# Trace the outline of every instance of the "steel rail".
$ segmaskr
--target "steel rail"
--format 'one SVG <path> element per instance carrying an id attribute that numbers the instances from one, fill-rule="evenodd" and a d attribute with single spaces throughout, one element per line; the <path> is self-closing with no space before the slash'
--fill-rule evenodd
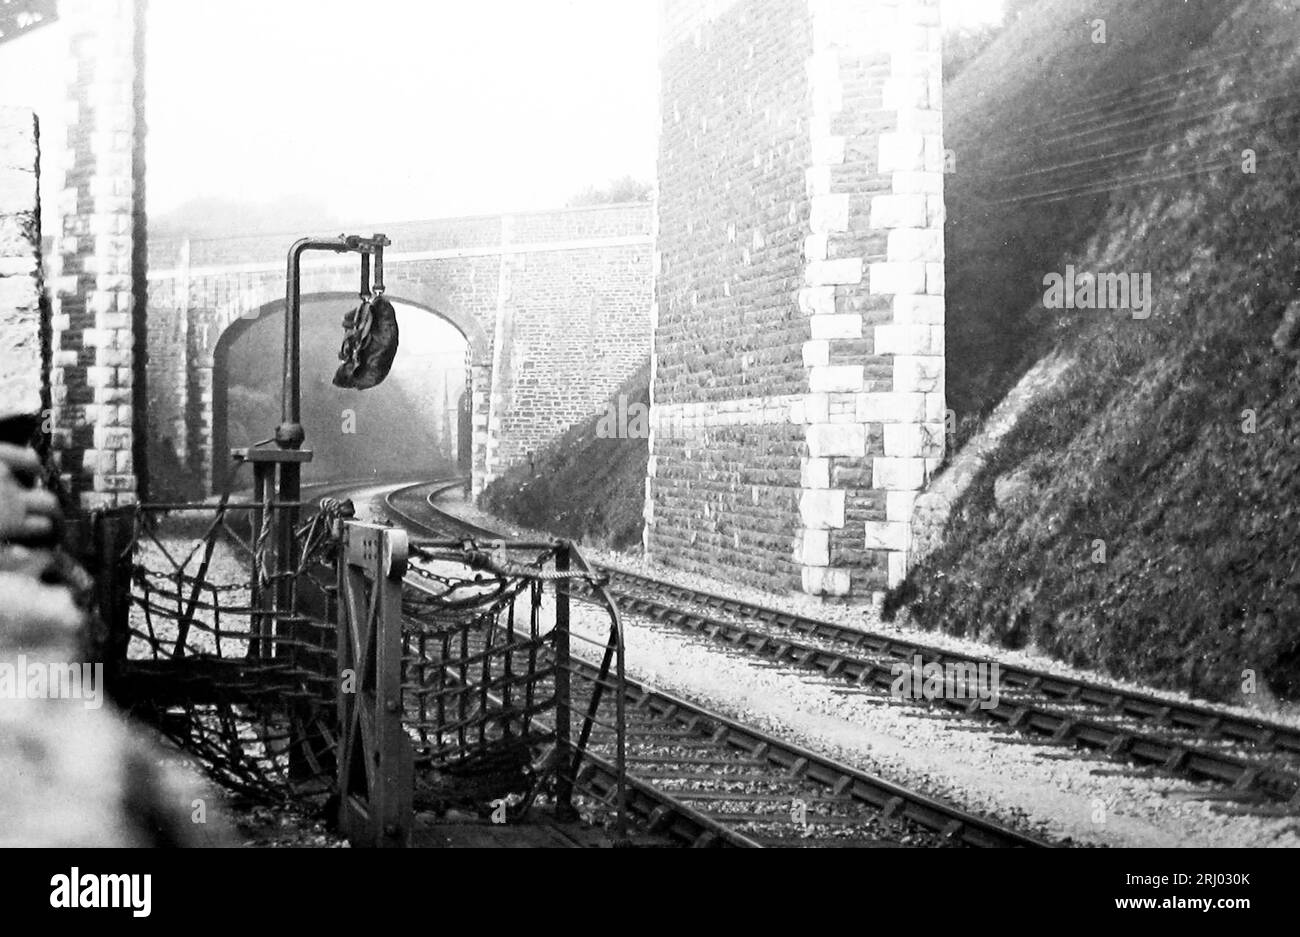
<path id="1" fill-rule="evenodd" d="M 1083 703 L 1104 707 L 1117 714 L 1148 720 L 1164 720 L 1173 726 L 1211 734 L 1218 737 L 1300 754 L 1300 729 L 1262 719 L 1249 718 L 1212 707 L 1166 699 L 1136 691 L 1119 689 L 1080 679 L 982 657 L 971 656 L 892 636 L 882 635 L 662 581 L 651 576 L 602 565 L 601 570 L 613 580 L 632 584 L 682 600 L 755 619 L 775 626 L 850 643 L 882 655 L 910 659 L 919 654 L 928 662 L 998 663 L 1003 682 L 1073 704 Z"/>
<path id="2" fill-rule="evenodd" d="M 791 780 L 809 780 L 829 788 L 836 797 L 847 797 L 880 811 L 886 817 L 899 816 L 953 841 L 976 847 L 1052 847 L 1047 841 L 975 815 L 863 771 L 851 767 L 672 694 L 627 679 L 628 692 L 633 696 L 631 709 L 652 713 L 658 720 L 676 723 L 695 733 L 740 750 L 754 758 L 782 769 Z M 597 673 L 595 665 L 575 658 L 574 666 L 590 675 Z M 737 794 L 735 800 L 746 801 L 751 795 Z"/>
<path id="3" fill-rule="evenodd" d="M 1025 701 L 999 698 L 995 705 L 981 705 L 981 700 L 942 694 L 935 700 L 949 708 L 991 719 L 1023 732 L 1049 736 L 1055 743 L 1072 742 L 1113 755 L 1127 755 L 1139 762 L 1158 765 L 1164 769 L 1225 784 L 1242 791 L 1253 789 L 1300 806 L 1300 775 L 1223 753 L 1206 750 L 1180 741 L 1101 722 Z M 613 589 L 628 613 L 639 614 L 699 632 L 770 660 L 816 670 L 859 686 L 874 685 L 887 691 L 898 681 L 896 670 L 873 661 L 790 639 L 776 638 L 744 626 Z M 943 663 L 933 657 L 924 663 Z M 951 653 L 943 661 L 954 662 Z M 956 658 L 968 664 L 970 659 Z"/>
<path id="4" fill-rule="evenodd" d="M 1155 720 L 1223 739 L 1276 749 L 1300 755 L 1300 729 L 1264 719 L 1244 716 L 1214 707 L 1166 699 L 1142 692 L 1105 686 L 1088 680 L 961 653 L 890 635 L 880 634 L 679 585 L 620 568 L 601 564 L 596 568 L 614 582 L 632 583 L 658 594 L 752 618 L 769 625 L 849 643 L 881 655 L 910 659 L 919 654 L 927 662 L 998 663 L 1003 682 L 1073 704 L 1087 704 L 1103 707 L 1116 714 L 1147 720 Z M 452 515 L 430 503 L 430 508 L 453 525 L 463 523 Z M 475 529 L 484 535 L 499 536 L 480 527 Z"/>
<path id="5" fill-rule="evenodd" d="M 694 847 L 730 847 L 753 848 L 761 844 L 729 828 L 641 779 L 624 772 L 622 786 L 617 765 L 585 748 L 581 753 L 583 762 L 576 772 L 575 783 L 579 786 L 585 785 L 594 797 L 616 810 L 621 798 L 624 810 L 643 821 L 648 832 L 666 836 Z M 532 723 L 543 730 L 554 732 L 554 726 L 544 718 L 534 717 Z M 405 584 L 417 591 L 431 593 L 429 588 L 417 580 L 407 580 Z M 503 705 L 503 700 L 498 694 L 490 692 L 486 694 L 495 705 Z M 432 529 L 412 519 L 412 522 L 428 530 Z M 415 621 L 420 621 L 419 614 L 408 616 Z"/>
<path id="6" fill-rule="evenodd" d="M 882 635 L 659 580 L 643 574 L 603 565 L 595 568 L 610 580 L 610 590 L 627 610 L 719 638 L 739 648 L 776 661 L 814 669 L 859 685 L 891 686 L 896 678 L 890 667 L 853 655 L 857 650 L 910 663 L 919 657 L 924 664 L 998 664 L 1000 684 L 1067 705 L 1097 707 L 1110 717 L 1129 717 L 1157 727 L 1196 732 L 1198 739 L 1187 741 L 1106 723 L 1024 700 L 999 700 L 995 707 L 981 708 L 964 699 L 940 698 L 946 706 L 1002 723 L 1025 734 L 1050 737 L 1056 743 L 1074 743 L 1115 756 L 1123 756 L 1176 773 L 1229 786 L 1236 791 L 1255 791 L 1300 808 L 1300 774 L 1201 746 L 1198 742 L 1218 740 L 1287 755 L 1300 755 L 1300 730 L 1267 720 L 1247 718 L 1213 707 L 1167 700 L 1142 692 L 1112 688 L 1082 679 L 955 652 L 893 636 Z M 768 626 L 849 644 L 851 649 L 844 653 L 792 639 L 777 639 L 761 631 L 629 591 L 628 587 L 753 619 Z M 491 531 L 463 521 L 432 503 L 454 484 L 439 482 L 425 500 L 429 510 L 452 528 L 460 526 L 481 536 L 498 536 Z"/>
<path id="7" fill-rule="evenodd" d="M 625 678 L 631 711 L 648 712 L 658 721 L 681 725 L 690 736 L 710 739 L 713 743 L 738 749 L 758 761 L 779 768 L 790 781 L 810 781 L 829 788 L 833 796 L 868 806 L 885 818 L 903 818 L 948 840 L 976 847 L 1050 847 L 1048 842 L 946 804 L 873 775 L 845 765 L 689 701 Z M 658 789 L 633 773 L 628 774 L 627 806 L 651 821 L 651 832 L 671 832 L 689 829 L 697 845 L 762 845 Z M 587 749 L 578 777 L 603 778 L 610 784 L 619 776 L 614 766 Z M 438 530 L 392 504 L 396 496 L 422 486 L 408 486 L 386 495 L 386 505 L 405 521 L 435 534 Z M 498 540 L 498 533 L 464 522 L 433 506 L 429 498 L 425 503 L 451 528 L 470 529 Z M 595 687 L 601 682 L 603 668 L 575 657 L 571 665 Z M 734 800 L 745 802 L 752 795 L 736 794 Z M 447 482 L 439 492 L 459 483 Z M 646 804 L 655 804 L 647 815 Z"/>

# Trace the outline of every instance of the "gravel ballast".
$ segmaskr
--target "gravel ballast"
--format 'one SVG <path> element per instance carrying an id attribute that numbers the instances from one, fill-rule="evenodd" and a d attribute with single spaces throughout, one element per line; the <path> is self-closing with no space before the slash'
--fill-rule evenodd
<path id="1" fill-rule="evenodd" d="M 1300 846 L 1300 817 L 1248 815 L 1232 802 L 1213 799 L 1220 789 L 1043 742 L 1030 743 L 1013 732 L 971 719 L 945 718 L 935 710 L 871 693 L 849 693 L 843 681 L 829 681 L 813 673 L 778 666 L 649 620 L 627 617 L 624 622 L 629 675 L 851 765 L 1049 839 L 1085 845 L 1121 847 Z M 802 596 L 784 596 L 651 566 L 638 557 L 583 548 L 590 560 L 786 611 L 949 649 L 1182 701 L 1185 695 L 1161 692 L 1077 670 L 1044 657 L 879 621 L 874 608 L 827 605 Z M 442 506 L 469 521 L 514 536 L 546 536 L 542 532 L 522 530 L 456 499 L 447 499 Z M 594 638 L 606 628 L 601 611 L 580 605 L 573 614 L 573 630 Z M 1300 717 L 1293 713 L 1269 713 L 1269 718 L 1300 725 Z M 1237 707 L 1244 716 L 1260 715 Z"/>

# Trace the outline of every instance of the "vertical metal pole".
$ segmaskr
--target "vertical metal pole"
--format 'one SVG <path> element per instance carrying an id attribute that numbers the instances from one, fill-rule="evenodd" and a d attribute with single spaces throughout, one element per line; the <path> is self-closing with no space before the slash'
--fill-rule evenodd
<path id="1" fill-rule="evenodd" d="M 375 581 L 377 612 L 373 625 L 378 631 L 374 638 L 376 653 L 375 696 L 378 787 L 370 793 L 377 837 L 375 845 L 387 847 L 406 847 L 409 843 L 413 813 L 413 750 L 403 727 L 402 670 L 403 647 L 401 597 L 407 550 L 404 531 L 383 530 L 378 532 L 379 547 Z"/>
<path id="2" fill-rule="evenodd" d="M 282 425 L 277 431 L 277 444 L 284 448 L 300 448 L 301 438 L 295 444 L 288 438 L 282 438 L 282 431 L 297 425 L 300 432 L 300 261 L 302 253 L 310 242 L 305 238 L 295 243 L 289 250 L 286 275 L 286 299 L 282 398 Z"/>
<path id="3" fill-rule="evenodd" d="M 264 591 L 262 585 L 262 572 L 265 560 L 258 552 L 262 530 L 267 520 L 267 508 L 263 507 L 268 499 L 272 467 L 269 463 L 255 462 L 253 466 L 254 476 L 254 502 L 260 506 L 252 511 L 252 541 L 254 545 L 253 570 L 251 581 L 250 608 L 263 609 L 268 613 L 272 610 L 272 594 Z M 250 630 L 252 635 L 247 654 L 250 659 L 255 659 L 269 653 L 269 646 L 264 646 L 264 640 L 269 634 L 269 614 L 253 613 Z"/>
<path id="4" fill-rule="evenodd" d="M 300 450 L 305 437 L 301 421 L 300 339 L 301 300 L 300 271 L 302 253 L 313 246 L 311 239 L 301 239 L 290 248 L 287 259 L 284 352 L 284 369 L 282 393 L 282 423 L 276 428 L 275 441 L 280 449 Z M 292 614 L 295 604 L 296 583 L 290 574 L 297 564 L 294 533 L 298 520 L 298 508 L 283 506 L 274 512 L 276 551 L 276 610 L 280 616 Z M 301 496 L 299 463 L 286 461 L 278 465 L 278 500 L 285 504 L 296 503 Z M 278 636 L 281 630 L 276 623 L 274 630 Z"/>
<path id="5" fill-rule="evenodd" d="M 133 558 L 135 519 L 132 514 L 116 511 L 111 513 L 96 513 L 90 519 L 96 557 L 95 602 L 104 627 L 103 641 L 88 649 L 91 660 L 105 664 L 106 686 L 113 688 L 130 639 L 129 620 L 131 604 L 131 566 Z"/>
<path id="6" fill-rule="evenodd" d="M 558 767 L 556 781 L 556 816 L 562 820 L 572 820 L 577 814 L 572 804 L 573 778 L 569 773 L 572 763 L 572 720 L 569 586 L 566 580 L 558 579 L 555 584 L 555 646 L 556 668 L 555 680 L 556 700 L 556 753 Z M 567 573 L 570 569 L 570 546 L 566 541 L 558 547 L 555 559 L 556 573 Z"/>
<path id="7" fill-rule="evenodd" d="M 336 558 L 336 610 L 335 622 L 337 671 L 336 678 L 336 713 L 335 733 L 339 743 L 336 756 L 337 774 L 337 789 L 340 799 L 338 820 L 346 835 L 350 832 L 350 816 L 348 801 L 351 794 L 350 783 L 353 738 L 351 734 L 352 709 L 356 700 L 357 665 L 354 656 L 354 633 L 358 605 L 353 594 L 353 572 L 350 562 L 350 543 L 353 528 L 349 522 L 342 522 L 340 542 Z"/>
<path id="8" fill-rule="evenodd" d="M 626 697 L 625 650 L 620 623 L 616 617 L 612 626 L 616 643 L 616 725 L 617 733 L 616 766 L 617 780 L 616 803 L 616 835 L 620 841 L 627 839 L 626 792 Z"/>
<path id="9" fill-rule="evenodd" d="M 295 538 L 295 530 L 298 523 L 299 509 L 287 505 L 298 502 L 300 495 L 300 465 L 294 461 L 279 464 L 279 500 L 284 504 L 275 511 L 278 524 L 278 539 L 275 571 L 279 576 L 276 587 L 276 607 L 278 615 L 274 627 L 276 637 L 288 636 L 286 627 L 282 625 L 283 617 L 295 615 L 297 578 L 292 574 L 298 563 L 298 545 Z M 277 642 L 274 646 L 273 656 L 286 656 Z"/>

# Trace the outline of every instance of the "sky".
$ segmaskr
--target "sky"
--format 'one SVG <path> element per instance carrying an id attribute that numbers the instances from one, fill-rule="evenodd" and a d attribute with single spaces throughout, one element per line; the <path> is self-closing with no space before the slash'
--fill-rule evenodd
<path id="1" fill-rule="evenodd" d="M 658 104 L 657 43 L 658 0 L 189 0 L 150 0 L 147 38 L 147 196 L 150 215 L 164 214 L 191 199 L 212 197 L 261 203 L 286 196 L 306 196 L 342 222 L 375 222 L 556 207 L 584 188 L 626 175 L 654 179 Z M 47 139 L 62 137 L 64 38 L 57 23 L 0 47 L 0 103 L 25 103 L 42 113 Z M 942 0 L 946 21 L 968 23 L 998 17 L 1002 0 Z M 62 171 L 53 152 L 45 160 L 47 182 Z M 47 202 L 58 189 L 46 184 Z"/>

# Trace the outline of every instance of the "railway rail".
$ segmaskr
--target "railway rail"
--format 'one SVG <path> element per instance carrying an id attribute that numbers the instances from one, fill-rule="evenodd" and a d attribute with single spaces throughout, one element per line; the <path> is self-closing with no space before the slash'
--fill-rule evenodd
<path id="1" fill-rule="evenodd" d="M 1045 847 L 1044 841 L 824 757 L 686 700 L 626 679 L 627 806 L 651 832 L 694 846 L 768 847 L 773 846 L 894 846 Z M 576 781 L 577 792 L 593 807 L 612 809 L 616 772 L 609 756 L 614 740 L 614 727 L 596 721 L 591 729 L 585 761 Z M 492 531 L 437 513 L 432 524 L 413 515 L 416 503 L 398 507 L 397 501 L 412 499 L 415 486 L 389 494 L 386 507 L 406 525 L 435 534 L 455 533 L 488 540 L 499 539 Z M 575 711 L 583 711 L 598 684 L 607 692 L 618 692 L 613 682 L 602 683 L 597 666 L 574 657 L 571 671 Z M 460 484 L 451 480 L 434 485 L 437 493 Z M 410 584 L 421 589 L 417 576 Z M 576 630 L 571 638 L 584 640 Z"/>
<path id="2" fill-rule="evenodd" d="M 1228 786 L 1241 800 L 1263 799 L 1282 804 L 1287 811 L 1300 809 L 1300 732 L 1284 725 L 1247 719 L 1226 711 L 1170 700 L 998 662 L 1000 694 L 993 706 L 967 694 L 941 695 L 934 702 L 1058 744 L 1071 744 L 1197 779 Z M 874 634 L 666 583 L 640 574 L 604 567 L 612 592 L 626 611 L 707 635 L 741 651 L 825 674 L 855 686 L 888 694 L 897 680 L 897 664 L 978 665 L 994 662 L 880 634 Z"/>
<path id="3" fill-rule="evenodd" d="M 1175 701 L 1023 666 L 966 655 L 890 635 L 873 633 L 671 583 L 617 567 L 599 566 L 623 609 L 671 627 L 699 633 L 742 653 L 822 674 L 865 692 L 889 693 L 896 681 L 897 665 L 998 665 L 1000 693 L 995 705 L 986 706 L 964 694 L 943 694 L 934 704 L 994 722 L 1033 738 L 1061 745 L 1071 745 L 1229 788 L 1225 798 L 1251 804 L 1254 810 L 1291 813 L 1300 810 L 1300 730 L 1283 724 L 1242 716 L 1224 709 Z M 433 502 L 459 482 L 441 482 L 428 487 L 425 509 L 447 529 L 458 528 L 471 536 L 491 539 L 498 534 L 454 517 Z"/>

